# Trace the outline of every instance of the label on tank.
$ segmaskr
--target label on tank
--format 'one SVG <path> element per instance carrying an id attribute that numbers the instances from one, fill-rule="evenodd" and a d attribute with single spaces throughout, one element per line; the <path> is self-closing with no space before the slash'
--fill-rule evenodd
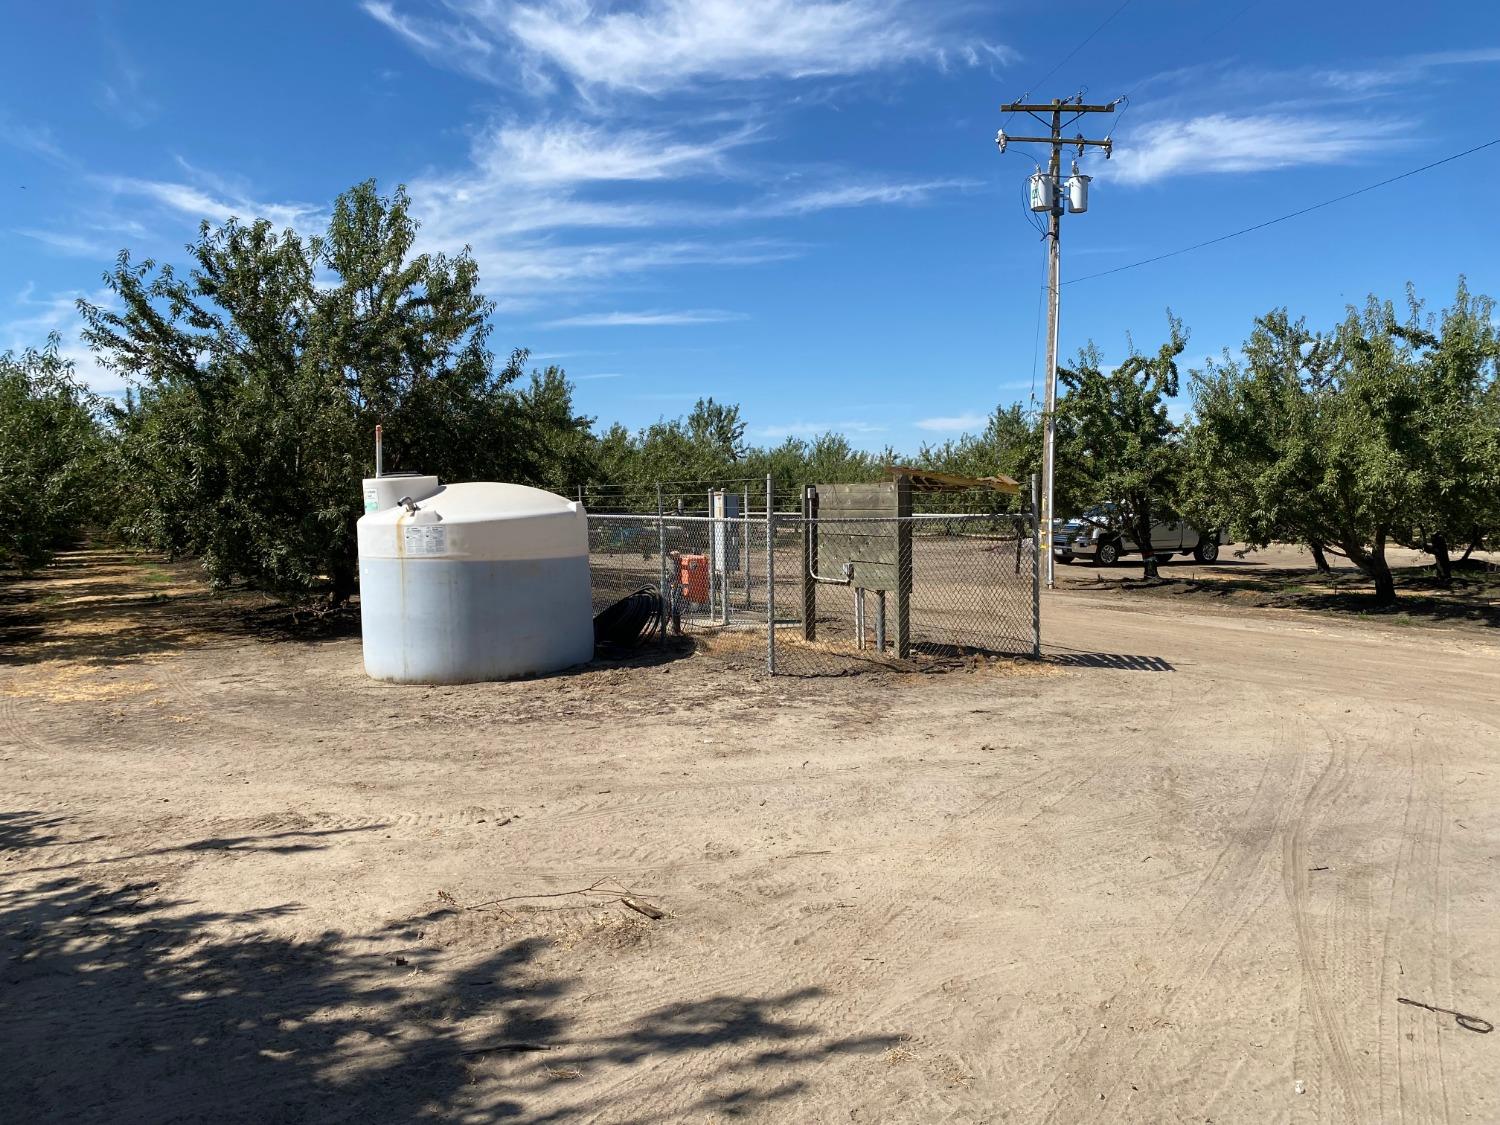
<path id="1" fill-rule="evenodd" d="M 379 510 L 379 501 L 377 489 L 371 488 L 364 491 L 365 513 L 371 513 Z"/>
<path id="2" fill-rule="evenodd" d="M 446 537 L 446 526 L 439 524 L 433 525 L 411 526 L 402 527 L 404 552 L 407 556 L 444 554 L 447 550 Z"/>

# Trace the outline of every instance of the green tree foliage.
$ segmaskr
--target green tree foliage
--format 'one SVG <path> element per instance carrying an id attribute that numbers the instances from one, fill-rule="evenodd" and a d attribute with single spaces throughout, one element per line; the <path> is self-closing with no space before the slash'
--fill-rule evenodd
<path id="1" fill-rule="evenodd" d="M 699 399 L 688 417 L 675 419 L 661 419 L 633 434 L 619 422 L 611 426 L 593 446 L 588 483 L 603 504 L 625 510 L 646 512 L 655 509 L 657 483 L 679 487 L 688 493 L 746 475 L 742 463 L 746 455 L 745 428 L 738 406 L 720 404 L 712 398 Z"/>
<path id="2" fill-rule="evenodd" d="M 918 467 L 946 473 L 977 478 L 1006 475 L 1024 484 L 1031 473 L 1036 472 L 1040 463 L 1041 431 L 1027 416 L 1018 402 L 1007 407 L 999 405 L 989 417 L 984 430 L 977 434 L 968 434 L 936 444 L 924 444 L 910 463 Z M 928 508 L 964 509 L 972 506 L 973 496 L 937 494 L 926 501 Z M 991 498 L 1000 509 L 1018 510 L 1030 502 L 1024 488 L 1021 496 L 1010 498 L 996 492 Z"/>
<path id="3" fill-rule="evenodd" d="M 1151 525 L 1178 496 L 1182 461 L 1179 428 L 1171 421 L 1167 404 L 1178 393 L 1179 377 L 1176 360 L 1187 344 L 1181 323 L 1169 314 L 1169 339 L 1153 354 L 1144 354 L 1133 347 L 1124 362 L 1112 369 L 1102 367 L 1100 352 L 1092 343 L 1082 351 L 1071 368 L 1058 370 L 1067 392 L 1058 405 L 1054 485 L 1060 511 L 1086 503 L 1112 502 L 1142 553 L 1146 577 L 1157 577 L 1157 563 L 1151 544 Z"/>
<path id="4" fill-rule="evenodd" d="M 590 458 L 589 420 L 573 414 L 570 386 L 556 367 L 523 380 L 524 350 L 498 368 L 487 346 L 491 305 L 479 292 L 477 267 L 469 255 L 413 254 L 416 227 L 404 189 L 384 198 L 369 181 L 338 197 L 325 235 L 308 238 L 261 221 L 202 225 L 186 275 L 149 260 L 134 264 L 124 252 L 107 279 L 120 310 L 81 302 L 87 339 L 104 362 L 129 378 L 135 388 L 118 416 L 122 464 L 138 500 L 128 518 L 136 535 L 180 555 L 197 555 L 216 583 L 240 579 L 292 598 L 327 586 L 335 604 L 353 592 L 356 569 L 353 523 L 361 512 L 358 478 L 373 473 L 371 435 L 376 422 L 384 424 L 386 470 L 416 469 L 450 479 L 503 479 L 561 485 Z"/>
<path id="5" fill-rule="evenodd" d="M 1341 552 L 1372 579 L 1379 603 L 1395 601 L 1395 584 L 1385 551 L 1390 540 L 1425 541 L 1440 553 L 1439 570 L 1446 573 L 1446 542 L 1456 537 L 1476 544 L 1496 527 L 1497 448 L 1496 339 L 1490 302 L 1472 298 L 1461 284 L 1454 304 L 1434 325 L 1425 322 L 1413 297 L 1406 322 L 1398 322 L 1393 305 L 1371 298 L 1328 334 L 1313 333 L 1281 309 L 1258 319 L 1239 360 L 1229 356 L 1209 365 L 1195 387 L 1194 422 L 1187 445 L 1190 506 L 1201 518 L 1226 522 L 1237 537 L 1256 545 L 1286 538 Z"/>
<path id="6" fill-rule="evenodd" d="M 857 449 L 842 434 L 827 432 L 809 440 L 790 436 L 777 446 L 752 451 L 746 460 L 748 474 L 758 478 L 770 474 L 778 487 L 800 488 L 809 483 L 853 483 L 879 480 L 883 477 L 885 466 L 898 459 L 890 449 L 875 454 Z"/>
<path id="7" fill-rule="evenodd" d="M 46 562 L 54 548 L 73 537 L 99 516 L 111 482 L 110 441 L 100 422 L 100 403 L 74 379 L 72 364 L 59 354 L 59 340 L 53 335 L 43 349 L 0 354 L 0 567 L 29 569 Z"/>
<path id="8" fill-rule="evenodd" d="M 1034 427 L 1026 417 L 1020 403 L 1008 407 L 998 406 L 988 419 L 984 430 L 978 434 L 968 434 L 936 444 L 924 444 L 913 459 L 915 465 L 931 470 L 973 477 L 983 477 L 1001 474 L 1020 480 L 1030 471 L 1037 435 Z"/>
<path id="9" fill-rule="evenodd" d="M 1238 361 L 1226 351 L 1222 359 L 1208 361 L 1203 372 L 1194 372 L 1194 423 L 1187 432 L 1184 512 L 1201 527 L 1227 526 L 1238 540 L 1262 547 L 1275 540 L 1309 544 L 1318 559 L 1333 537 L 1320 492 L 1328 475 L 1325 414 L 1334 369 L 1341 355 L 1336 334 L 1316 334 L 1281 308 L 1257 319 Z"/>
<path id="10" fill-rule="evenodd" d="M 1500 343 L 1494 321 L 1495 305 L 1489 298 L 1471 296 L 1462 277 L 1453 304 L 1435 320 L 1423 317 L 1423 305 L 1408 287 L 1408 321 L 1392 330 L 1415 351 L 1414 387 L 1417 403 L 1404 453 L 1412 473 L 1410 507 L 1400 536 L 1403 542 L 1432 552 L 1440 580 L 1451 580 L 1450 544 L 1464 544 L 1471 550 L 1500 531 L 1500 381 L 1497 377 Z"/>

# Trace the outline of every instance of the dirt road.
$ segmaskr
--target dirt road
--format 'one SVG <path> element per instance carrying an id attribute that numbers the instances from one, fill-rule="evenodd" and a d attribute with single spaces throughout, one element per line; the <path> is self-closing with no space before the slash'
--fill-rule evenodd
<path id="1" fill-rule="evenodd" d="M 0 1097 L 20 1121 L 786 1121 L 791 1122 L 1500 1121 L 1500 1037 L 1466 1030 L 1400 996 L 1500 1022 L 1500 648 L 1491 629 L 1381 626 L 1272 611 L 1241 614 L 1083 589 L 1059 590 L 1044 606 L 1048 662 L 934 675 L 765 680 L 744 652 L 682 654 L 532 683 L 432 689 L 380 686 L 362 676 L 357 637 L 294 643 L 238 634 L 181 570 L 92 555 L 5 593 L 9 624 L 0 654 L 0 954 L 4 959 Z M 620 900 L 663 909 L 653 920 Z"/>

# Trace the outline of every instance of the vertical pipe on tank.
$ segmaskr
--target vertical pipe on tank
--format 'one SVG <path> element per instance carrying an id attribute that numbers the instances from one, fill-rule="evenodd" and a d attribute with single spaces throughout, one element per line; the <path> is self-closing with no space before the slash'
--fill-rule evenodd
<path id="1" fill-rule="evenodd" d="M 375 476 L 379 479 L 383 474 L 382 426 L 377 424 L 375 428 Z"/>

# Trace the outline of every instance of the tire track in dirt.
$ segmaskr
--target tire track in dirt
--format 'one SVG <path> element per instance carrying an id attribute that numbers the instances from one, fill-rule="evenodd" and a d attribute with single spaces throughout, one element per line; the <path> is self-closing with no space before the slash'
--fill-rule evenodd
<path id="1" fill-rule="evenodd" d="M 1442 860 L 1447 831 L 1442 740 L 1421 736 L 1420 720 L 1413 732 L 1409 758 L 1411 779 L 1396 869 L 1391 882 L 1381 976 L 1380 1100 L 1382 1113 L 1389 1119 L 1435 1122 L 1449 1120 L 1450 1104 L 1444 1067 L 1441 1016 L 1394 1002 L 1401 995 L 1452 1007 L 1451 949 L 1452 939 L 1449 909 L 1449 882 Z"/>
<path id="2" fill-rule="evenodd" d="M 1280 880 L 1283 898 L 1290 912 L 1302 982 L 1298 1015 L 1311 1021 L 1318 1055 L 1301 1062 L 1300 1038 L 1294 1050 L 1295 1073 L 1304 1078 L 1320 1072 L 1325 1063 L 1332 1072 L 1334 1097 L 1325 1097 L 1325 1083 L 1314 1080 L 1306 1098 L 1292 1103 L 1293 1118 L 1312 1113 L 1324 1121 L 1330 1113 L 1347 1120 L 1364 1121 L 1371 1064 L 1362 1064 L 1355 1050 L 1360 1028 L 1373 1025 L 1375 990 L 1364 967 L 1374 963 L 1376 945 L 1366 884 L 1362 879 L 1330 875 L 1333 898 L 1320 928 L 1309 901 L 1309 875 L 1314 865 L 1307 852 L 1308 837 L 1340 808 L 1340 802 L 1351 795 L 1351 782 L 1366 775 L 1360 768 L 1369 749 L 1351 764 L 1343 735 L 1301 710 L 1284 712 L 1277 726 L 1289 745 L 1304 747 L 1327 746 L 1328 755 L 1299 803 L 1297 814 L 1270 836 L 1280 847 Z M 1159 1054 L 1165 1045 L 1158 1045 L 1145 1062 Z M 1373 1018 L 1360 1019 L 1362 1010 Z"/>
<path id="3" fill-rule="evenodd" d="M 1274 727 L 1254 790 L 1229 821 L 1241 827 L 1221 846 L 1207 872 L 1160 932 L 1156 947 L 1176 950 L 1170 958 L 1159 959 L 1148 972 L 1108 999 L 1109 1027 L 1086 1029 L 1064 1059 L 1055 1064 L 1051 1081 L 1026 1114 L 1048 1122 L 1129 1118 L 1129 1097 L 1120 1095 L 1132 1075 L 1164 1048 L 1162 1037 L 1156 1035 L 1148 1045 L 1139 1031 L 1167 1025 L 1171 1013 L 1203 986 L 1230 945 L 1238 938 L 1259 908 L 1274 894 L 1278 869 L 1278 837 L 1291 817 L 1291 797 L 1301 789 L 1304 769 L 1301 755 L 1287 755 L 1289 740 L 1284 714 L 1264 688 L 1254 686 Z M 1063 1072 L 1096 1076 L 1088 1091 L 1061 1087 Z"/>
<path id="4" fill-rule="evenodd" d="M 759 987 L 774 973 L 778 990 L 817 989 L 823 993 L 796 1017 L 828 1036 L 868 1033 L 873 1022 L 888 1023 L 893 1014 L 919 998 L 911 995 L 900 1006 L 860 1015 L 862 997 L 884 991 L 898 978 L 905 977 L 937 938 L 927 914 L 910 903 L 908 887 L 918 882 L 935 901 L 946 903 L 999 865 L 992 859 L 976 874 L 953 862 L 971 839 L 1040 793 L 1055 795 L 1032 815 L 1040 815 L 1109 771 L 1125 770 L 1156 747 L 1140 732 L 1131 739 L 1116 741 L 1111 755 L 1092 758 L 1093 766 L 1079 774 L 1075 762 L 1045 768 L 984 796 L 947 825 L 931 848 L 907 861 L 899 872 L 885 876 L 881 892 L 871 902 L 862 903 L 853 920 L 838 919 L 815 928 L 806 936 L 793 979 L 773 966 L 747 982 Z M 652 1067 L 653 1107 L 658 1113 L 687 1113 L 691 1108 L 691 1073 L 721 1067 L 726 1055 L 747 1051 L 747 1045 L 714 1045 L 689 1056 L 678 1055 Z M 640 1078 L 630 1073 L 589 1092 L 589 1101 L 606 1100 Z M 596 1122 L 608 1119 L 608 1111 L 594 1110 L 582 1119 Z M 855 948 L 874 959 L 855 961 L 847 954 Z M 828 930 L 857 927 L 857 934 L 831 935 Z M 1060 792 L 1052 785 L 1063 780 Z"/>
<path id="5" fill-rule="evenodd" d="M 1313 1097 L 1300 1104 L 1293 1117 L 1305 1116 L 1310 1110 L 1326 1121 L 1331 1113 L 1351 1122 L 1365 1121 L 1365 1089 L 1333 997 L 1323 951 L 1331 943 L 1320 939 L 1313 917 L 1309 891 L 1309 858 L 1306 845 L 1308 833 L 1348 787 L 1350 778 L 1348 754 L 1340 739 L 1324 734 L 1330 746 L 1329 757 L 1304 798 L 1296 818 L 1282 834 L 1282 887 L 1293 925 L 1301 980 L 1302 1011 L 1311 1020 L 1320 1060 L 1331 1069 L 1335 1098 L 1327 1097 L 1320 1083 L 1312 1089 Z M 1294 1056 L 1300 1060 L 1300 1042 Z"/>
<path id="6" fill-rule="evenodd" d="M 35 753 L 45 753 L 52 746 L 45 738 L 36 732 L 43 725 L 36 720 L 37 704 L 23 705 L 17 697 L 0 690 L 0 739 L 11 742 L 16 748 Z"/>

